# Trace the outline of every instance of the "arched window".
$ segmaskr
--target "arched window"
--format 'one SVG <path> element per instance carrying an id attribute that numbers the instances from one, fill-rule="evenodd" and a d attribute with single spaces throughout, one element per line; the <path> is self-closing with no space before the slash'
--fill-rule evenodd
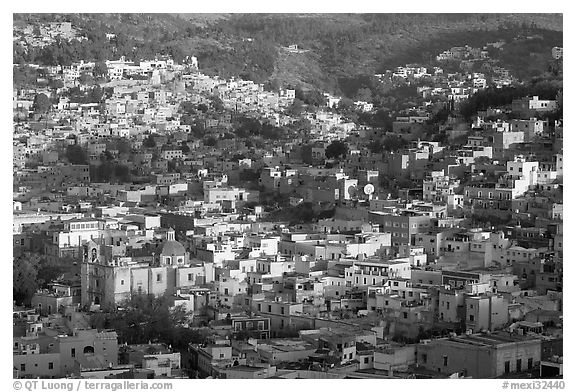
<path id="1" fill-rule="evenodd" d="M 83 354 L 86 355 L 94 355 L 94 351 L 95 351 L 93 346 L 85 346 L 83 350 Z"/>

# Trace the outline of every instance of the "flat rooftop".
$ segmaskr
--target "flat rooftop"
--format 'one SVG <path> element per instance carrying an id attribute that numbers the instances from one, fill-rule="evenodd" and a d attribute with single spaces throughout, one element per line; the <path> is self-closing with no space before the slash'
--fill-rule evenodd
<path id="1" fill-rule="evenodd" d="M 482 347 L 494 347 L 499 345 L 515 343 L 519 343 L 529 341 L 540 340 L 535 338 L 529 338 L 525 336 L 517 335 L 506 333 L 494 333 L 492 334 L 466 335 L 449 338 L 448 341 L 456 343 L 471 345 Z"/>

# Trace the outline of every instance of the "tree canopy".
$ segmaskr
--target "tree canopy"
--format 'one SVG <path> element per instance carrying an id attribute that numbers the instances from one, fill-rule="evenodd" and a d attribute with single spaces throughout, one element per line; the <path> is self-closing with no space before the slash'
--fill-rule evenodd
<path id="1" fill-rule="evenodd" d="M 36 113 L 38 113 L 43 114 L 48 112 L 51 107 L 52 104 L 50 100 L 46 95 L 47 94 L 41 93 L 35 96 L 33 104 L 34 109 Z"/>
<path id="2" fill-rule="evenodd" d="M 348 145 L 344 142 L 338 140 L 334 140 L 331 144 L 327 146 L 325 150 L 325 154 L 328 159 L 337 158 L 343 158 L 347 155 L 348 151 Z"/>
<path id="3" fill-rule="evenodd" d="M 183 305 L 172 306 L 170 296 L 166 295 L 157 297 L 153 295 L 140 294 L 132 293 L 131 298 L 121 303 L 117 310 L 107 313 L 96 313 L 92 318 L 91 323 L 93 328 L 112 328 L 117 332 L 119 342 L 131 344 L 140 344 L 159 341 L 171 345 L 176 349 L 185 349 L 189 343 L 199 343 L 201 340 L 199 332 L 187 328 L 191 318 L 191 314 Z"/>
<path id="4" fill-rule="evenodd" d="M 78 145 L 68 145 L 66 148 L 66 157 L 71 164 L 86 164 L 87 162 L 87 157 L 86 153 L 84 149 Z"/>

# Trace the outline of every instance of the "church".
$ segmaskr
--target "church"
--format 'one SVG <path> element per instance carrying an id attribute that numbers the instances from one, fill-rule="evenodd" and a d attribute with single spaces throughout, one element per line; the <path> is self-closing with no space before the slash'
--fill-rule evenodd
<path id="1" fill-rule="evenodd" d="M 192 264 L 188 253 L 180 242 L 176 241 L 174 228 L 170 228 L 167 232 L 164 244 L 159 255 L 153 253 L 150 257 L 138 258 L 115 256 L 106 247 L 91 240 L 83 244 L 83 261 L 81 267 L 81 305 L 88 307 L 98 305 L 103 309 L 114 309 L 134 294 L 173 295 L 180 289 L 185 289 L 214 281 L 214 268 L 213 263 Z"/>

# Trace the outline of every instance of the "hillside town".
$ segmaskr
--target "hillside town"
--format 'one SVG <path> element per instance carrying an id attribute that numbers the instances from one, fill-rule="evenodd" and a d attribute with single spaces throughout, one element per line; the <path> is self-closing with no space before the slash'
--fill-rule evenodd
<path id="1" fill-rule="evenodd" d="M 489 53 L 505 44 L 493 41 L 483 48 L 453 47 L 432 57 L 440 65 L 408 64 L 374 76 L 384 85 L 402 89 L 417 83 L 417 96 L 395 101 L 389 124 L 378 128 L 359 121 L 380 109 L 367 93 L 355 100 L 328 91 L 312 96 L 294 86 L 271 87 L 238 77 L 228 78 L 202 73 L 200 60 L 192 53 L 179 63 L 165 52 L 141 61 L 126 56 L 60 65 L 27 64 L 22 78 L 33 72 L 32 84 L 13 89 L 13 378 L 89 378 L 126 379 L 215 378 L 234 379 L 561 378 L 563 374 L 563 130 L 561 91 L 553 98 L 528 94 L 463 116 L 457 111 L 476 96 L 523 83 L 508 70 L 491 61 Z M 40 47 L 59 39 L 83 38 L 70 22 L 15 31 L 15 42 Z M 562 61 L 562 47 L 550 47 L 550 61 Z M 300 55 L 296 44 L 290 52 Z"/>

